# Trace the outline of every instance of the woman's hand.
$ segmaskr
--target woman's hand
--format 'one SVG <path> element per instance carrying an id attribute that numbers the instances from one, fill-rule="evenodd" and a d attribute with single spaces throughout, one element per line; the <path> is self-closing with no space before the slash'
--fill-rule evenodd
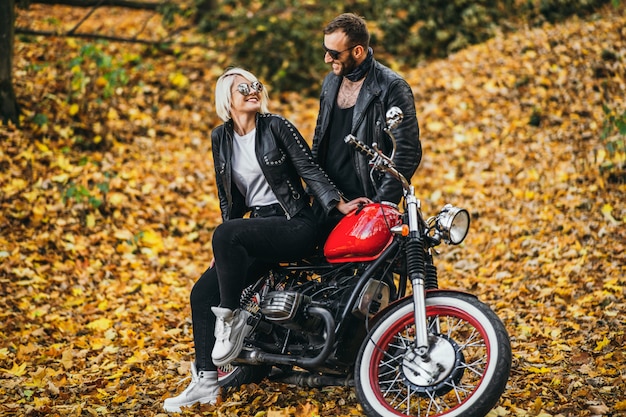
<path id="1" fill-rule="evenodd" d="M 364 205 L 372 202 L 371 200 L 365 197 L 360 197 L 347 202 L 342 200 L 337 204 L 336 208 L 344 215 L 349 213 L 359 208 Z"/>

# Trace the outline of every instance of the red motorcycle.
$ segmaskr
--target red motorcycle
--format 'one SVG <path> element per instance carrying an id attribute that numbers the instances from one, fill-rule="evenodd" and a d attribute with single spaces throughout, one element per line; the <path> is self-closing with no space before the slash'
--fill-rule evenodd
<path id="1" fill-rule="evenodd" d="M 390 203 L 371 203 L 345 216 L 327 238 L 322 255 L 295 263 L 278 266 L 243 292 L 240 306 L 254 314 L 248 323 L 254 326 L 240 355 L 232 365 L 220 370 L 220 384 L 225 387 L 235 387 L 267 377 L 286 383 L 314 387 L 351 385 L 368 416 L 444 416 L 483 417 L 496 405 L 508 381 L 511 364 L 511 348 L 508 334 L 502 322 L 492 310 L 473 295 L 459 291 L 439 289 L 437 271 L 433 262 L 434 248 L 443 242 L 453 245 L 461 244 L 469 231 L 470 215 L 465 209 L 446 204 L 436 216 L 424 219 L 412 185 L 394 167 L 395 140 L 392 130 L 402 120 L 403 114 L 397 107 L 387 113 L 387 132 L 394 145 L 392 156 L 384 156 L 375 145 L 369 147 L 350 135 L 344 140 L 369 157 L 372 169 L 388 173 L 402 183 L 404 191 L 403 210 Z"/>

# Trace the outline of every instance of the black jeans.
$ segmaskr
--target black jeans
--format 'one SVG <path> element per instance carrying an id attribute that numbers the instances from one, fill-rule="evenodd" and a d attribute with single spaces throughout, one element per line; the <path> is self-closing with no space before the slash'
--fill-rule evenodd
<path id="1" fill-rule="evenodd" d="M 234 310 L 239 307 L 239 299 L 244 288 L 252 283 L 277 263 L 298 260 L 310 254 L 314 249 L 317 232 L 316 221 L 310 209 L 305 209 L 289 220 L 284 216 L 259 217 L 246 219 L 235 219 L 227 221 L 218 226 L 213 235 L 213 252 L 216 266 L 205 271 L 193 287 L 190 298 L 192 314 L 196 366 L 198 370 L 216 370 L 211 358 L 211 352 L 215 343 L 214 329 L 215 325 L 215 317 L 210 308 L 218 305 Z"/>

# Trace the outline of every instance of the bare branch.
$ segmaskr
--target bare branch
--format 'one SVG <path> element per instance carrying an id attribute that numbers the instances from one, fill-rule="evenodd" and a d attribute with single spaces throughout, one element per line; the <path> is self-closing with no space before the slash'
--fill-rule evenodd
<path id="1" fill-rule="evenodd" d="M 99 0 L 97 4 L 93 6 L 93 7 L 76 25 L 66 33 L 70 34 L 73 34 L 80 26 L 81 25 L 100 7 L 105 0 Z"/>
<path id="2" fill-rule="evenodd" d="M 31 4 L 61 5 L 65 5 L 75 7 L 86 7 L 109 6 L 115 6 L 133 9 L 148 10 L 156 10 L 161 6 L 170 2 L 166 1 L 145 1 L 123 0 L 30 0 Z"/>
<path id="3" fill-rule="evenodd" d="M 56 37 L 68 37 L 88 39 L 105 40 L 113 42 L 142 44 L 152 46 L 165 46 L 178 45 L 188 47 L 197 47 L 208 48 L 209 45 L 199 42 L 180 42 L 169 40 L 148 40 L 133 38 L 128 38 L 89 33 L 59 33 L 51 31 L 39 31 L 26 28 L 16 27 L 14 32 L 17 34 L 37 36 Z"/>

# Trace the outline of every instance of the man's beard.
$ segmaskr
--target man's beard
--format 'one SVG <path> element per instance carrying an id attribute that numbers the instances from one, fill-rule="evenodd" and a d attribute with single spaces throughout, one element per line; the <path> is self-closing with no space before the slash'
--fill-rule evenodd
<path id="1" fill-rule="evenodd" d="M 355 60 L 351 54 L 348 59 L 347 59 L 345 63 L 342 63 L 342 67 L 340 73 L 337 75 L 341 76 L 344 76 L 350 73 L 358 66 Z"/>

